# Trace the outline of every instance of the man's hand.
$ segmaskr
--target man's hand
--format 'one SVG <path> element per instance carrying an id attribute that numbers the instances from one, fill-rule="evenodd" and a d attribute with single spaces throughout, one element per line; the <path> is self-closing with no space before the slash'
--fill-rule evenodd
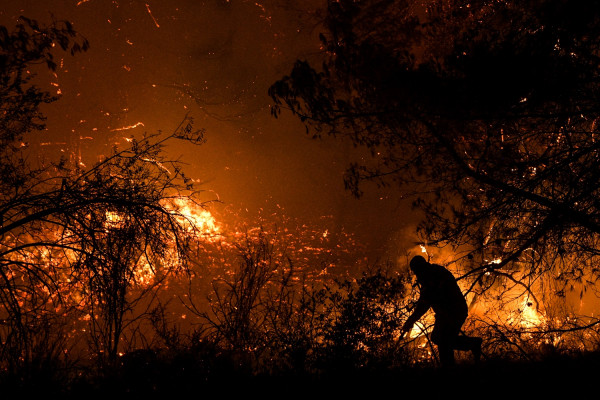
<path id="1" fill-rule="evenodd" d="M 401 331 L 402 331 L 401 336 L 400 334 L 400 339 L 403 339 L 407 332 L 409 332 L 412 328 L 414 324 L 414 322 L 409 318 L 404 324 Z"/>

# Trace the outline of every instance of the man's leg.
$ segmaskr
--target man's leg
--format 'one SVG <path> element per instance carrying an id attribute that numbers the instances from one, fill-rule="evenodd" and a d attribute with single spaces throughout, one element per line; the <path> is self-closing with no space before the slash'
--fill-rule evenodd
<path id="1" fill-rule="evenodd" d="M 442 366 L 451 366 L 455 364 L 454 351 L 454 347 L 453 343 L 455 333 L 452 325 L 445 319 L 437 317 L 431 337 L 433 343 L 437 346 L 440 359 Z"/>
<path id="2" fill-rule="evenodd" d="M 471 351 L 476 362 L 480 362 L 482 339 L 478 337 L 471 337 L 460 334 L 461 328 L 467 316 L 456 316 L 448 315 L 440 316 L 436 315 L 436 320 L 432 336 L 432 341 L 437 345 L 442 365 L 452 365 L 455 363 L 454 350 L 467 351 Z"/>
<path id="3" fill-rule="evenodd" d="M 460 334 L 462 326 L 467 318 L 468 314 L 464 314 L 450 315 L 445 317 L 445 323 L 448 327 L 446 328 L 449 334 L 453 335 L 452 344 L 453 349 L 461 351 L 471 351 L 476 362 L 480 361 L 481 353 L 482 339 L 478 337 L 471 337 Z"/>
<path id="4" fill-rule="evenodd" d="M 471 351 L 476 362 L 480 361 L 481 354 L 482 338 L 478 337 L 472 337 L 464 335 L 460 335 L 456 338 L 454 347 L 456 350 L 467 351 Z"/>
<path id="5" fill-rule="evenodd" d="M 455 363 L 454 350 L 450 344 L 446 343 L 441 343 L 437 345 L 441 363 L 443 367 L 453 366 Z"/>

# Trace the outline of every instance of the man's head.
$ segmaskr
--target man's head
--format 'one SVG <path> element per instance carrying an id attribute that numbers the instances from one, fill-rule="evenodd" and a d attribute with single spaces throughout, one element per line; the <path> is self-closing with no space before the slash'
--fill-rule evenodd
<path id="1" fill-rule="evenodd" d="M 410 268 L 417 277 L 421 276 L 429 264 L 425 259 L 425 258 L 419 255 L 413 257 L 410 262 Z"/>

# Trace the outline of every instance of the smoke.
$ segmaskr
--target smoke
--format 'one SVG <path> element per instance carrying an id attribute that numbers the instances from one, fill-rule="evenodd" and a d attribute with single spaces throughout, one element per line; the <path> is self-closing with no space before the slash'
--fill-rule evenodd
<path id="1" fill-rule="evenodd" d="M 310 139 L 299 121 L 286 113 L 279 119 L 271 118 L 267 88 L 290 70 L 297 58 L 319 62 L 319 24 L 324 1 L 317 0 L 228 1 L 224 0 L 124 1 L 34 1 L 6 0 L 0 18 L 2 25 L 13 26 L 20 14 L 48 23 L 53 19 L 68 19 L 90 42 L 91 50 L 75 57 L 57 53 L 59 65 L 56 75 L 41 71 L 39 80 L 53 82 L 52 89 L 60 91 L 62 98 L 44 110 L 48 117 L 46 133 L 30 142 L 49 157 L 71 154 L 81 155 L 84 163 L 91 162 L 130 135 L 173 130 L 187 113 L 195 118 L 196 127 L 206 129 L 206 144 L 197 148 L 170 148 L 174 157 L 180 157 L 189 164 L 188 175 L 201 181 L 207 200 L 218 198 L 226 206 L 257 213 L 272 210 L 317 223 L 323 216 L 332 217 L 334 231 L 351 233 L 370 250 L 368 256 L 380 259 L 394 257 L 414 240 L 408 240 L 415 218 L 393 190 L 369 189 L 365 198 L 357 200 L 344 190 L 342 176 L 349 162 L 358 152 L 348 144 L 330 139 L 318 141 Z"/>

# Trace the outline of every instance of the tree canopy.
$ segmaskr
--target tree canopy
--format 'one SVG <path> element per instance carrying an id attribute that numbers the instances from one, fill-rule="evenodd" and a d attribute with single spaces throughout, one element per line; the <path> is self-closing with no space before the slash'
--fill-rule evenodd
<path id="1" fill-rule="evenodd" d="M 330 1 L 321 37 L 325 53 L 321 67 L 298 59 L 291 72 L 270 87 L 276 117 L 285 108 L 300 117 L 316 137 L 324 133 L 342 137 L 371 150 L 372 158 L 351 164 L 346 175 L 346 185 L 355 195 L 361 195 L 361 183 L 367 179 L 385 185 L 397 182 L 405 191 L 418 194 L 414 204 L 427 212 L 421 227 L 431 243 L 450 243 L 468 248 L 469 267 L 479 278 L 490 272 L 511 277 L 516 269 L 535 275 L 548 271 L 555 280 L 566 282 L 597 279 L 600 230 L 599 106 L 600 3 L 538 0 L 518 1 L 463 0 L 441 1 L 382 0 Z"/>

